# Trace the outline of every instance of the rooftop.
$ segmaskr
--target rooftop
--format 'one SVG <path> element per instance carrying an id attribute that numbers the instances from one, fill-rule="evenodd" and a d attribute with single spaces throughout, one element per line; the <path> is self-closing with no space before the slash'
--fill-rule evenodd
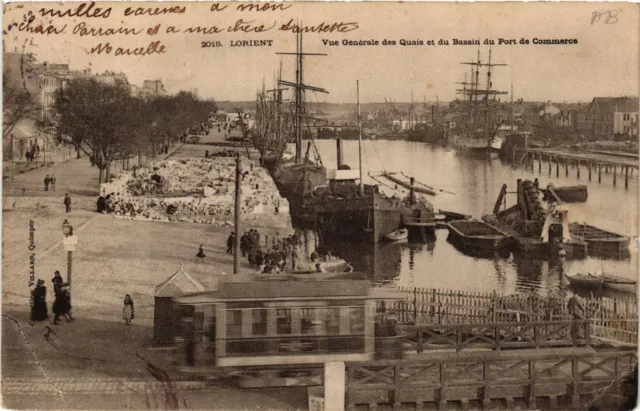
<path id="1" fill-rule="evenodd" d="M 210 303 L 218 301 L 228 301 L 252 299 L 264 300 L 269 299 L 273 300 L 282 299 L 305 299 L 317 297 L 322 298 L 366 298 L 369 294 L 369 280 L 333 280 L 315 281 L 275 280 L 251 281 L 244 277 L 239 276 L 236 281 L 225 282 L 221 283 L 218 290 L 200 293 L 174 298 L 175 302 L 182 304 L 191 304 Z"/>

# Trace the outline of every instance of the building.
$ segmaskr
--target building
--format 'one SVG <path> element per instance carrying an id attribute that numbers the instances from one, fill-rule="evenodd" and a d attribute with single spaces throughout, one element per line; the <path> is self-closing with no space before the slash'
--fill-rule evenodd
<path id="1" fill-rule="evenodd" d="M 554 124 L 559 127 L 566 127 L 575 128 L 576 124 L 575 122 L 577 115 L 577 110 L 561 110 L 554 116 Z"/>
<path id="2" fill-rule="evenodd" d="M 542 106 L 539 112 L 539 123 L 546 124 L 554 124 L 556 120 L 555 121 L 556 116 L 562 111 L 549 102 Z"/>
<path id="3" fill-rule="evenodd" d="M 38 106 L 42 106 L 41 101 L 42 95 L 41 88 L 42 86 L 39 74 L 41 67 L 36 62 L 34 57 L 16 52 L 5 52 L 3 55 L 3 83 L 9 85 L 18 89 L 22 89 L 31 95 Z M 37 123 L 41 118 L 42 114 L 42 110 L 28 117 L 21 119 L 14 127 L 6 141 L 3 141 L 3 156 L 5 160 L 24 160 L 27 150 L 35 144 L 42 146 L 42 140 L 39 134 L 39 129 Z"/>
<path id="4" fill-rule="evenodd" d="M 140 89 L 140 96 L 150 98 L 164 96 L 168 95 L 168 93 L 165 89 L 161 79 L 157 79 L 155 80 L 144 80 L 142 87 Z"/>
<path id="5" fill-rule="evenodd" d="M 118 84 L 123 84 L 130 88 L 129 82 L 125 73 L 121 72 L 117 73 L 110 71 L 105 71 L 104 73 L 95 75 L 92 77 L 101 83 L 114 86 Z"/>
<path id="6" fill-rule="evenodd" d="M 612 139 L 617 135 L 625 135 L 629 138 L 638 138 L 638 97 L 595 97 L 589 105 L 584 110 L 577 113 L 577 128 L 582 132 L 586 134 L 590 134 L 592 138 L 605 139 Z"/>

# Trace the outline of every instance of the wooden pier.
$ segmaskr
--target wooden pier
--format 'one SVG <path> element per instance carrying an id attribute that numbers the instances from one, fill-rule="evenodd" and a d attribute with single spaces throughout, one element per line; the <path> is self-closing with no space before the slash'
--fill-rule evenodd
<path id="1" fill-rule="evenodd" d="M 409 404 L 411 409 L 421 410 L 425 407 L 443 409 L 459 408 L 465 409 L 481 407 L 489 410 L 497 405 L 509 409 L 520 407 L 534 409 L 540 406 L 545 408 L 580 409 L 605 394 L 621 398 L 623 375 L 631 373 L 637 362 L 636 352 L 592 352 L 587 349 L 569 349 L 524 350 L 495 352 L 439 353 L 428 358 L 415 357 L 410 359 L 347 363 L 346 402 L 348 410 L 355 410 L 357 405 L 372 410 L 383 404 L 398 410 Z"/>
<path id="2" fill-rule="evenodd" d="M 421 325 L 411 326 L 399 336 L 386 338 L 394 339 L 403 349 L 403 353 L 414 353 L 418 354 L 432 350 L 453 350 L 457 352 L 481 349 L 499 351 L 505 349 L 531 349 L 567 347 L 591 347 L 591 322 L 587 320 L 563 320 L 561 321 L 515 322 L 442 325 Z"/>
<path id="3" fill-rule="evenodd" d="M 568 309 L 568 297 L 556 296 L 541 297 L 536 295 L 516 295 L 502 296 L 495 293 L 478 293 L 461 291 L 419 288 L 399 288 L 406 295 L 404 300 L 391 303 L 378 303 L 377 311 L 391 313 L 396 316 L 399 322 L 423 325 L 440 325 L 501 323 L 552 321 L 574 319 Z M 591 338 L 606 341 L 614 341 L 618 344 L 638 345 L 638 322 L 637 299 L 636 295 L 622 296 L 614 298 L 596 298 L 582 299 L 583 309 L 581 314 L 591 322 Z"/>
<path id="4" fill-rule="evenodd" d="M 551 148 L 514 148 L 512 154 L 512 165 L 524 164 L 534 172 L 537 161 L 538 172 L 542 174 L 543 161 L 548 161 L 548 173 L 550 177 L 553 173 L 554 163 L 556 179 L 560 177 L 560 169 L 564 168 L 565 177 L 569 175 L 570 166 L 575 167 L 577 179 L 581 179 L 581 167 L 585 167 L 588 174 L 588 180 L 591 182 L 597 172 L 598 183 L 602 182 L 602 172 L 612 175 L 613 186 L 617 186 L 617 175 L 624 176 L 625 188 L 628 188 L 630 178 L 639 167 L 639 161 L 637 155 L 602 151 L 580 152 L 573 152 L 565 149 Z"/>

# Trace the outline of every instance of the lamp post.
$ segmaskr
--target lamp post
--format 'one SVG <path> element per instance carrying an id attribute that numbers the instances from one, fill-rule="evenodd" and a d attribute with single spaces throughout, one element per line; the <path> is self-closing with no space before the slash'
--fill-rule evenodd
<path id="1" fill-rule="evenodd" d="M 69 289 L 69 295 L 71 296 L 72 270 L 72 255 L 75 250 L 77 243 L 77 236 L 73 236 L 73 226 L 65 219 L 62 225 L 62 231 L 64 236 L 63 241 L 64 248 L 67 252 L 67 281 Z"/>

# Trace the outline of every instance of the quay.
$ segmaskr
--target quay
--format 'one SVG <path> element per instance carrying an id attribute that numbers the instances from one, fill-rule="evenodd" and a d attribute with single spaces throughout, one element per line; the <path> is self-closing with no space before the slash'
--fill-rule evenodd
<path id="1" fill-rule="evenodd" d="M 558 148 L 514 148 L 512 154 L 512 164 L 514 165 L 523 163 L 534 172 L 536 159 L 538 163 L 538 172 L 542 174 L 542 164 L 545 159 L 548 163 L 548 172 L 550 177 L 552 174 L 552 167 L 555 162 L 556 168 L 556 177 L 560 177 L 560 172 L 561 164 L 564 165 L 565 172 L 565 176 L 569 176 L 569 164 L 575 166 L 578 180 L 580 178 L 581 166 L 586 166 L 588 174 L 588 180 L 592 181 L 592 174 L 598 173 L 598 182 L 602 182 L 602 173 L 603 169 L 607 175 L 611 172 L 613 179 L 613 185 L 616 186 L 618 172 L 625 177 L 625 188 L 628 188 L 629 181 L 629 177 L 633 174 L 633 170 L 639 168 L 639 163 L 637 155 L 622 153 L 616 153 L 604 151 L 600 151 L 582 152 L 580 153 Z"/>

